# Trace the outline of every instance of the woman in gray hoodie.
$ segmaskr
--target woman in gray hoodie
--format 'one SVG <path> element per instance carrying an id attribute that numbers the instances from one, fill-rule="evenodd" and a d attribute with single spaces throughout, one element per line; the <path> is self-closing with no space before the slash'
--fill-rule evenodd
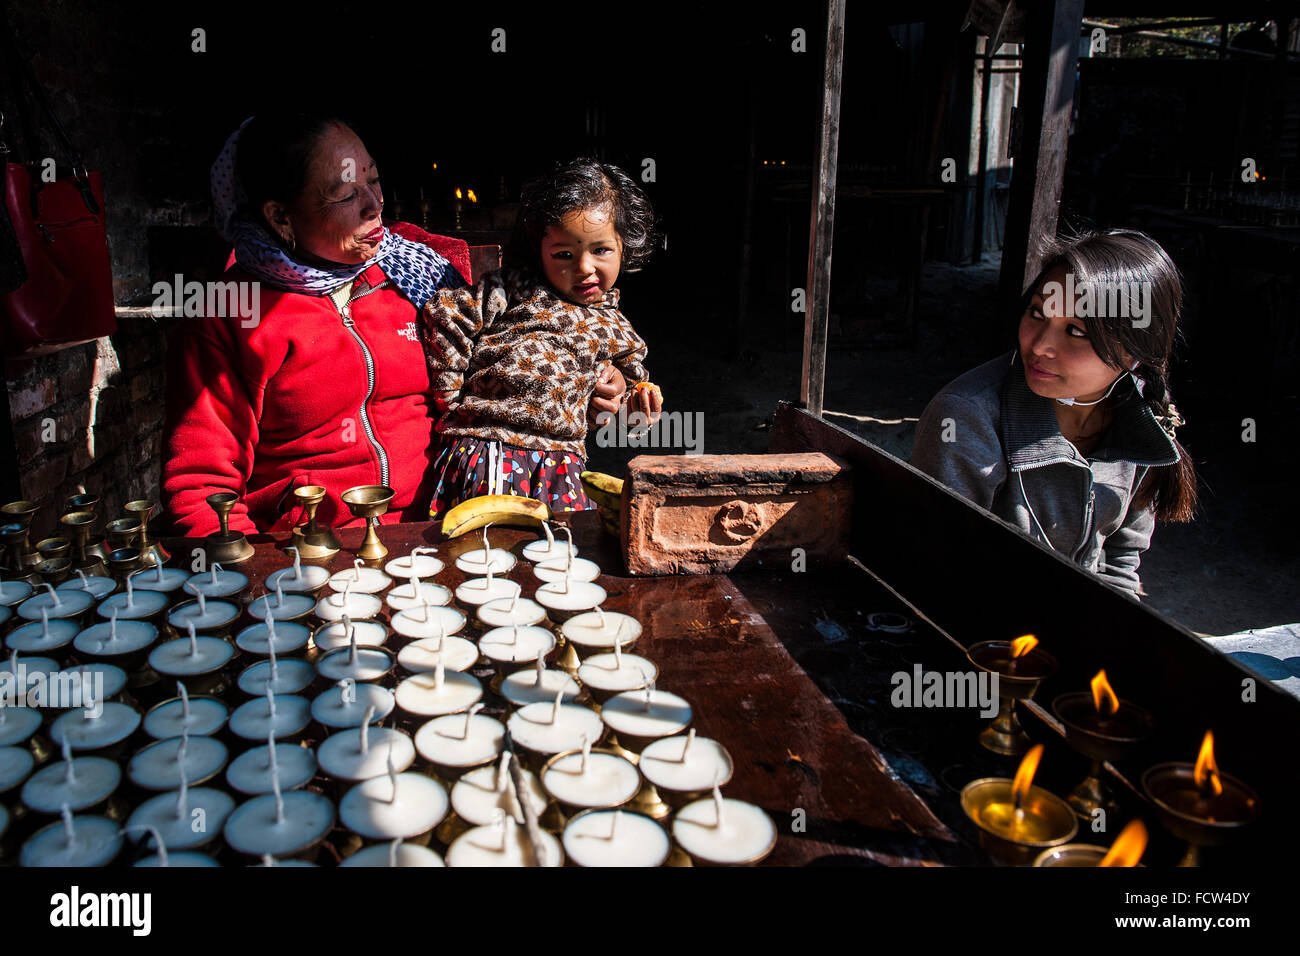
<path id="1" fill-rule="evenodd" d="M 910 463 L 1117 588 L 1139 594 L 1139 558 L 1149 545 L 1156 521 L 1190 521 L 1196 506 L 1196 476 L 1191 460 L 1174 435 L 1181 420 L 1169 394 L 1168 378 L 1183 290 L 1176 265 L 1155 241 L 1137 230 L 1110 230 L 1054 242 L 1047 251 L 1042 271 L 1026 292 L 1016 349 L 960 376 L 933 398 L 918 424 Z"/>

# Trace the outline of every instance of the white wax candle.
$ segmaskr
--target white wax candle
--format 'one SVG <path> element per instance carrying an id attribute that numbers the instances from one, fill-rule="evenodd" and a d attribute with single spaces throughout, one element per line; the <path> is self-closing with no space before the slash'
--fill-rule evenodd
<path id="1" fill-rule="evenodd" d="M 20 698 L 40 685 L 42 678 L 35 675 L 42 675 L 47 688 L 50 675 L 58 672 L 59 666 L 53 659 L 42 656 L 20 656 L 16 648 L 11 654 L 9 659 L 0 665 L 0 672 L 7 672 L 12 675 L 9 686 L 14 697 Z M 34 704 L 41 706 L 40 700 L 35 700 Z"/>
<path id="2" fill-rule="evenodd" d="M 455 589 L 455 599 L 466 607 L 476 608 L 491 601 L 503 598 L 512 598 L 522 593 L 522 587 L 517 583 L 504 578 L 494 577 L 470 578 Z"/>
<path id="3" fill-rule="evenodd" d="M 172 867 L 195 868 L 220 867 L 219 863 L 210 856 L 195 852 L 182 852 L 168 855 L 165 864 L 161 861 L 160 855 L 156 854 L 146 857 L 132 864 L 133 867 L 146 868 L 151 868 L 163 866 Z"/>
<path id="4" fill-rule="evenodd" d="M 218 738 L 207 736 L 192 737 L 182 736 L 158 741 L 143 748 L 132 757 L 127 766 L 127 778 L 140 789 L 157 791 L 172 790 L 180 786 L 182 772 L 187 782 L 200 784 L 219 773 L 226 764 L 229 756 L 227 747 Z"/>
<path id="5" fill-rule="evenodd" d="M 490 824 L 498 812 L 505 812 L 518 819 L 524 816 L 510 774 L 498 763 L 469 771 L 458 779 L 450 794 L 452 808 L 461 819 L 472 826 Z M 549 801 L 535 775 L 522 769 L 526 798 L 538 816 L 545 812 Z"/>
<path id="6" fill-rule="evenodd" d="M 359 683 L 373 682 L 381 679 L 394 669 L 395 656 L 385 649 L 376 647 L 362 647 L 355 644 L 350 647 L 342 647 L 328 652 L 318 659 L 316 666 L 321 677 L 334 682 L 349 678 Z"/>
<path id="7" fill-rule="evenodd" d="M 44 814 L 58 814 L 65 804 L 73 811 L 85 810 L 104 802 L 118 787 L 122 774 L 117 762 L 94 756 L 84 756 L 48 765 L 32 776 L 23 787 L 21 798 L 23 803 L 33 811 Z"/>
<path id="8" fill-rule="evenodd" d="M 577 557 L 578 549 L 573 545 L 571 540 L 562 541 L 554 537 L 548 525 L 544 525 L 543 529 L 547 536 L 528 543 L 524 547 L 522 553 L 526 560 L 534 563 L 538 563 L 550 560 L 563 559 L 569 556 Z M 567 525 L 563 530 L 568 531 Z"/>
<path id="9" fill-rule="evenodd" d="M 344 795 L 339 806 L 339 818 L 342 825 L 364 838 L 377 840 L 408 839 L 424 834 L 438 825 L 446 815 L 449 805 L 447 791 L 435 780 L 422 774 L 408 772 L 381 775 L 356 784 Z"/>
<path id="10" fill-rule="evenodd" d="M 31 737 L 42 724 L 43 718 L 41 711 L 33 707 L 19 706 L 2 706 L 0 710 L 0 746 L 8 746 L 21 744 Z"/>
<path id="11" fill-rule="evenodd" d="M 76 575 L 57 586 L 56 590 L 61 592 L 71 590 L 83 590 L 90 594 L 94 600 L 100 600 L 117 589 L 117 583 L 113 578 L 99 575 L 86 575 L 82 570 L 77 570 Z M 136 587 L 143 587 L 137 579 Z M 0 604 L 7 603 L 0 599 Z M 180 572 L 184 577 L 186 572 Z"/>
<path id="12" fill-rule="evenodd" d="M 39 830 L 24 843 L 20 855 L 20 865 L 24 867 L 105 867 L 120 854 L 124 842 L 117 821 L 102 816 L 84 816 L 73 819 L 70 827 L 67 821 L 58 821 Z"/>
<path id="13" fill-rule="evenodd" d="M 254 599 L 248 606 L 249 616 L 263 620 L 270 616 L 279 621 L 291 621 L 304 616 L 309 613 L 318 603 L 310 595 L 298 593 L 287 593 L 280 589 Z"/>
<path id="14" fill-rule="evenodd" d="M 445 867 L 445 863 L 437 853 L 427 848 L 408 843 L 401 843 L 394 852 L 391 844 L 378 844 L 362 848 L 348 857 L 340 863 L 340 867 Z"/>
<path id="15" fill-rule="evenodd" d="M 521 707 L 546 701 L 553 701 L 557 693 L 562 693 L 565 701 L 574 700 L 581 692 L 581 686 L 563 670 L 546 670 L 544 656 L 536 658 L 537 666 L 512 673 L 503 680 L 501 686 L 501 695 L 514 706 Z"/>
<path id="16" fill-rule="evenodd" d="M 359 726 L 368 708 L 375 708 L 376 719 L 382 719 L 392 712 L 394 705 L 394 693 L 387 688 L 374 684 L 349 684 L 346 693 L 342 687 L 336 686 L 328 689 L 314 699 L 311 709 L 312 716 L 325 727 L 342 728 Z"/>
<path id="17" fill-rule="evenodd" d="M 387 629 L 381 621 L 369 620 L 354 621 L 349 617 L 345 616 L 337 620 L 320 626 L 313 634 L 313 643 L 320 651 L 329 651 L 349 647 L 354 639 L 359 646 L 378 647 L 386 642 L 388 635 Z"/>
<path id="18" fill-rule="evenodd" d="M 276 795 L 271 794 L 255 797 L 240 805 L 225 822 L 223 833 L 226 842 L 238 852 L 253 856 L 268 854 L 275 856 L 293 855 L 309 848 L 323 838 L 334 825 L 335 813 L 332 801 L 312 791 L 300 789 L 284 792 L 281 796 L 282 805 L 278 810 Z"/>
<path id="19" fill-rule="evenodd" d="M 573 807 L 592 808 L 610 808 L 620 806 L 633 798 L 641 787 L 641 778 L 635 766 L 623 757 L 613 754 L 596 752 L 585 754 L 579 752 L 566 754 L 555 759 L 543 771 L 541 781 L 545 790 L 559 802 Z"/>
<path id="20" fill-rule="evenodd" d="M 438 552 L 436 548 L 417 547 L 410 554 L 390 560 L 385 567 L 386 573 L 393 577 L 407 578 L 416 577 L 423 579 L 432 578 L 443 570 L 444 562 L 432 555 Z"/>
<path id="21" fill-rule="evenodd" d="M 611 654 L 594 655 L 583 662 L 577 672 L 578 678 L 583 684 L 595 690 L 616 693 L 641 689 L 658 677 L 658 667 L 647 658 L 631 654 Z"/>
<path id="22" fill-rule="evenodd" d="M 569 821 L 562 835 L 563 847 L 571 862 L 584 867 L 655 867 L 664 864 L 670 852 L 670 841 L 664 829 L 650 817 L 621 810 L 594 810 L 579 814 Z"/>
<path id="23" fill-rule="evenodd" d="M 407 713 L 422 716 L 438 716 L 467 710 L 482 697 L 482 687 L 479 681 L 467 673 L 448 671 L 444 668 L 430 673 L 417 674 L 400 682 L 396 690 L 396 705 Z"/>
<path id="24" fill-rule="evenodd" d="M 278 662 L 274 669 L 270 660 L 256 663 L 242 671 L 237 681 L 237 685 L 242 692 L 254 697 L 262 697 L 269 685 L 276 695 L 297 694 L 311 684 L 316 677 L 314 667 L 306 661 L 292 659 Z"/>
<path id="25" fill-rule="evenodd" d="M 505 627 L 512 625 L 523 627 L 536 625 L 546 617 L 546 609 L 534 601 L 517 595 L 513 597 L 497 599 L 479 606 L 476 611 L 476 615 L 481 624 L 489 628 Z"/>
<path id="26" fill-rule="evenodd" d="M 305 593 L 315 592 L 325 585 L 331 573 L 325 568 L 314 565 L 299 565 L 276 570 L 267 576 L 266 585 L 268 592 L 273 591 L 278 587 L 284 592 Z"/>
<path id="27" fill-rule="evenodd" d="M 97 750 L 112 746 L 128 738 L 138 727 L 142 718 L 134 708 L 121 702 L 104 702 L 99 716 L 89 716 L 90 712 L 83 709 L 71 710 L 57 718 L 50 727 L 50 739 L 61 745 L 65 735 L 74 750 Z"/>
<path id="28" fill-rule="evenodd" d="M 273 792 L 271 776 L 271 749 L 267 744 L 246 751 L 233 760 L 227 768 L 225 777 L 231 789 L 247 795 L 259 795 Z M 275 758 L 280 788 L 290 791 L 306 785 L 315 774 L 317 762 L 311 750 L 295 744 L 275 744 Z"/>
<path id="29" fill-rule="evenodd" d="M 405 637 L 419 639 L 455 634 L 463 629 L 467 621 L 466 613 L 454 607 L 430 606 L 424 606 L 401 611 L 391 616 L 390 625 L 395 632 Z"/>
<path id="30" fill-rule="evenodd" d="M 303 730 L 311 719 L 311 703 L 301 696 L 284 694 L 274 696 L 274 716 L 267 698 L 256 698 L 241 705 L 231 714 L 228 725 L 231 733 L 243 739 L 256 741 L 265 740 L 269 731 L 274 730 L 276 739 L 294 736 Z"/>
<path id="31" fill-rule="evenodd" d="M 34 767 L 35 759 L 32 753 L 26 748 L 8 746 L 0 747 L 0 794 L 4 793 L 24 782 Z M 46 812 L 57 812 L 57 804 L 55 810 Z"/>
<path id="32" fill-rule="evenodd" d="M 731 778 L 733 767 L 731 757 L 724 747 L 715 740 L 693 736 L 693 729 L 690 736 L 676 736 L 653 741 L 641 753 L 638 765 L 644 777 L 657 787 L 678 792 L 706 791 L 716 783 L 724 784 Z"/>
<path id="33" fill-rule="evenodd" d="M 415 760 L 416 751 L 410 736 L 396 729 L 368 726 L 363 740 L 362 725 L 333 733 L 319 744 L 317 758 L 321 770 L 333 779 L 354 782 L 369 779 L 386 773 L 389 758 L 398 773 L 407 770 Z"/>
<path id="34" fill-rule="evenodd" d="M 692 711 L 689 703 L 682 698 L 667 691 L 649 689 L 621 693 L 609 699 L 602 707 L 601 715 L 603 720 L 615 733 L 631 737 L 654 738 L 669 736 L 685 730 L 692 718 Z"/>
<path id="35" fill-rule="evenodd" d="M 88 704 L 95 700 L 108 700 L 117 696 L 126 687 L 127 675 L 123 669 L 110 663 L 102 662 L 90 662 L 63 669 L 55 678 L 68 686 L 73 702 L 78 701 Z"/>
<path id="36" fill-rule="evenodd" d="M 584 739 L 592 741 L 598 740 L 603 731 L 600 716 L 588 708 L 567 703 L 555 708 L 554 703 L 538 702 L 526 705 L 510 716 L 508 724 L 512 739 L 517 745 L 539 753 L 548 755 L 581 748 Z"/>
<path id="37" fill-rule="evenodd" d="M 247 587 L 249 580 L 247 576 L 239 572 L 222 569 L 220 563 L 214 563 L 207 572 L 200 572 L 189 577 L 184 586 L 186 591 L 192 594 L 202 594 L 208 599 L 225 597 L 239 593 Z M 136 585 L 141 586 L 138 579 Z"/>
<path id="38" fill-rule="evenodd" d="M 12 630 L 4 640 L 9 649 L 23 652 L 24 654 L 54 651 L 67 646 L 81 632 L 77 622 L 65 619 L 36 621 L 23 624 Z"/>
<path id="39" fill-rule="evenodd" d="M 10 580 L 0 581 L 0 606 L 11 606 L 16 605 L 27 599 L 33 592 L 32 586 L 28 581 Z"/>
<path id="40" fill-rule="evenodd" d="M 230 602 L 201 598 L 199 602 L 188 602 L 178 605 L 168 613 L 168 622 L 178 630 L 184 630 L 191 622 L 197 631 L 204 632 L 219 631 L 229 626 L 241 614 L 238 606 Z"/>
<path id="41" fill-rule="evenodd" d="M 491 824 L 472 828 L 456 839 L 448 849 L 446 860 L 448 867 L 519 866 L 528 866 L 533 864 L 533 851 L 525 828 L 516 824 L 513 817 L 504 817 L 504 826 Z M 559 842 L 550 834 L 542 831 L 540 835 L 545 848 L 546 866 L 557 867 L 563 865 L 563 854 Z"/>
<path id="42" fill-rule="evenodd" d="M 719 864 L 739 864 L 756 862 L 769 853 L 775 844 L 777 834 L 773 822 L 763 810 L 747 802 L 729 798 L 717 800 L 712 796 L 692 802 L 678 811 L 672 822 L 672 836 L 681 848 L 693 858 Z M 723 816 L 719 822 L 719 802 Z"/>
<path id="43" fill-rule="evenodd" d="M 446 670 L 459 672 L 469 670 L 478 659 L 479 650 L 472 642 L 459 637 L 435 637 L 416 640 L 398 652 L 398 663 L 407 671 L 413 673 L 426 673 L 434 671 L 441 663 Z"/>
<path id="44" fill-rule="evenodd" d="M 311 629 L 300 623 L 289 621 L 277 621 L 273 618 L 242 628 L 235 637 L 235 643 L 240 650 L 246 653 L 256 655 L 268 655 L 270 639 L 273 632 L 275 653 L 279 655 L 293 653 L 305 647 L 312 635 Z"/>
<path id="45" fill-rule="evenodd" d="M 192 738 L 216 734 L 225 726 L 230 712 L 228 705 L 213 696 L 188 697 L 188 701 L 177 698 L 158 704 L 145 714 L 143 721 L 143 730 L 152 738 L 162 740 L 187 734 Z"/>
<path id="46" fill-rule="evenodd" d="M 383 606 L 380 599 L 369 593 L 354 593 L 346 589 L 350 581 L 342 592 L 330 593 L 323 596 L 315 604 L 315 615 L 323 621 L 338 621 L 345 615 L 354 621 L 373 617 L 379 613 Z"/>
<path id="47" fill-rule="evenodd" d="M 479 641 L 479 650 L 491 660 L 504 663 L 530 663 L 550 653 L 556 643 L 553 633 L 545 628 L 533 626 L 500 626 L 486 632 Z"/>
<path id="48" fill-rule="evenodd" d="M 437 718 L 424 724 L 416 733 L 414 743 L 421 756 L 431 763 L 450 768 L 474 767 L 493 759 L 500 753 L 506 729 L 499 720 L 478 714 L 470 715 L 467 721 L 464 715 L 455 714 Z"/>
<path id="49" fill-rule="evenodd" d="M 99 603 L 96 614 L 106 620 L 112 618 L 114 611 L 120 620 L 150 618 L 162 612 L 169 603 L 168 595 L 159 591 L 131 590 L 131 579 L 128 579 L 128 590 L 110 595 Z M 74 591 L 70 594 L 85 594 L 87 593 Z"/>
<path id="50" fill-rule="evenodd" d="M 518 561 L 513 554 L 503 549 L 497 548 L 491 548 L 485 558 L 485 552 L 481 549 L 467 552 L 456 558 L 455 563 L 456 568 L 467 574 L 484 575 L 490 567 L 493 574 L 504 574 L 509 572 Z"/>
<path id="51" fill-rule="evenodd" d="M 159 635 L 158 627 L 148 621 L 112 619 L 108 622 L 98 623 L 79 632 L 73 642 L 74 649 L 80 654 L 101 658 L 113 657 L 138 653 L 154 644 Z"/>
<path id="52" fill-rule="evenodd" d="M 42 609 L 50 619 L 65 619 L 78 617 L 87 611 L 95 601 L 90 593 L 82 590 L 72 590 L 56 592 L 51 585 L 46 584 L 42 593 L 35 594 L 22 602 L 17 608 L 18 615 L 26 620 L 42 620 Z"/>
<path id="53" fill-rule="evenodd" d="M 149 654 L 149 665 L 160 674 L 174 677 L 206 675 L 224 667 L 234 656 L 235 650 L 229 643 L 217 637 L 204 636 L 191 638 L 183 637 L 168 641 L 154 648 Z"/>
<path id="54" fill-rule="evenodd" d="M 385 597 L 386 603 L 396 611 L 419 608 L 426 604 L 433 606 L 445 606 L 451 604 L 452 594 L 450 589 L 442 585 L 420 581 L 417 589 L 416 584 L 417 578 L 408 583 L 392 588 Z"/>
<path id="55" fill-rule="evenodd" d="M 575 558 L 570 562 L 563 557 L 538 563 L 533 567 L 534 574 L 539 580 L 552 583 L 562 583 L 567 572 L 572 581 L 582 583 L 593 582 L 601 575 L 601 570 L 595 562 L 581 558 Z"/>
<path id="56" fill-rule="evenodd" d="M 537 588 L 534 599 L 549 610 L 569 612 L 586 610 L 600 605 L 607 597 L 605 590 L 595 583 L 570 580 L 566 585 L 565 581 L 544 583 Z"/>
<path id="57" fill-rule="evenodd" d="M 643 628 L 640 622 L 632 616 L 612 611 L 595 610 L 576 615 L 563 623 L 561 629 L 563 636 L 583 650 L 599 648 L 610 651 L 616 643 L 625 648 L 640 637 Z"/>
<path id="58" fill-rule="evenodd" d="M 384 590 L 392 584 L 392 579 L 380 569 L 365 567 L 362 559 L 356 559 L 353 567 L 335 573 L 328 579 L 329 587 L 336 592 L 342 592 L 347 589 L 354 594 L 374 594 Z"/>

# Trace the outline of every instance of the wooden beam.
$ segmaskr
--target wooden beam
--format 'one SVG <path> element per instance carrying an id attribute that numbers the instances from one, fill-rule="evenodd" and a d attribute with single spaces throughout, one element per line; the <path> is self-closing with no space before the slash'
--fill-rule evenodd
<path id="1" fill-rule="evenodd" d="M 1001 325 L 1040 266 L 1039 242 L 1056 234 L 1070 122 L 1073 107 L 1079 42 L 1085 0 L 1057 0 L 1031 6 L 1028 16 L 1018 112 L 1023 122 L 1020 146 L 1014 158 L 1001 268 L 998 340 L 1002 341 L 1005 330 Z"/>
<path id="2" fill-rule="evenodd" d="M 807 276 L 805 330 L 800 400 L 804 407 L 817 416 L 822 415 L 829 316 L 829 300 L 842 76 L 845 0 L 828 0 L 827 33 L 823 95 L 816 179 L 814 183 Z"/>

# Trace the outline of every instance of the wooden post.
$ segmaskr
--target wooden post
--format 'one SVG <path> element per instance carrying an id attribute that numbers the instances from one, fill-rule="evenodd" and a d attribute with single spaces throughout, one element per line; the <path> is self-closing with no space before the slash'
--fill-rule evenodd
<path id="1" fill-rule="evenodd" d="M 1029 6 L 1018 112 L 1023 122 L 1020 146 L 1014 159 L 1004 240 L 999 293 L 1001 308 L 996 333 L 1001 343 L 1008 311 L 1013 311 L 1024 289 L 1039 271 L 1041 261 L 1039 243 L 1056 235 L 1075 85 L 1079 42 L 1083 18 L 1084 0 L 1058 0 Z"/>
<path id="2" fill-rule="evenodd" d="M 840 112 L 845 6 L 845 0 L 828 0 L 827 37 L 825 60 L 825 78 L 820 129 L 819 158 L 813 192 L 807 277 L 804 349 L 801 382 L 801 403 L 813 415 L 822 416 L 829 317 L 829 297 Z"/>

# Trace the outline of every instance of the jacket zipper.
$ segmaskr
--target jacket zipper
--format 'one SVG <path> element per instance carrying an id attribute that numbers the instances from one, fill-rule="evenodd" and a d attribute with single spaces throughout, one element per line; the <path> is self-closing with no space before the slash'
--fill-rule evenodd
<path id="1" fill-rule="evenodd" d="M 389 464 L 386 451 L 376 437 L 368 412 L 367 405 L 374 393 L 376 376 L 373 356 L 366 343 L 355 327 L 355 322 L 351 315 L 351 305 L 359 299 L 386 286 L 389 282 L 385 281 L 351 297 L 339 310 L 343 323 L 360 347 L 367 372 L 367 391 L 359 409 L 359 416 L 365 433 L 380 462 L 380 485 L 389 486 Z"/>

